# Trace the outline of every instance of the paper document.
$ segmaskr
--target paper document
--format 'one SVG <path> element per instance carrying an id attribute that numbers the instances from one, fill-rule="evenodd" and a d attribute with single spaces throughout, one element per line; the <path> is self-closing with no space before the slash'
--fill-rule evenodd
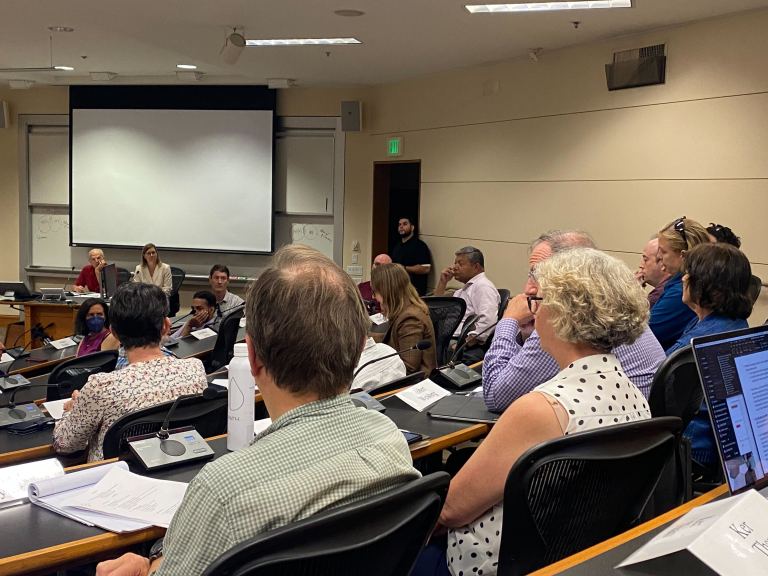
<path id="1" fill-rule="evenodd" d="M 379 325 L 386 323 L 388 320 L 382 313 L 378 313 L 373 315 L 372 316 L 371 314 L 370 319 L 374 324 Z"/>
<path id="2" fill-rule="evenodd" d="M 218 378 L 211 381 L 211 384 L 214 384 L 228 389 L 229 385 L 229 380 L 225 378 Z"/>
<path id="3" fill-rule="evenodd" d="M 254 421 L 254 435 L 257 436 L 264 431 L 271 425 L 272 421 L 270 418 L 266 418 Z"/>
<path id="4" fill-rule="evenodd" d="M 7 353 L 3 352 L 0 358 L 0 363 L 12 362 L 15 359 Z"/>
<path id="5" fill-rule="evenodd" d="M 59 350 L 73 346 L 75 346 L 78 344 L 70 337 L 60 339 L 56 340 L 50 342 L 50 345 L 56 349 Z"/>
<path id="6" fill-rule="evenodd" d="M 209 328 L 204 328 L 190 333 L 191 335 L 197 339 L 200 340 L 214 336 L 217 336 L 217 333 L 213 330 Z"/>
<path id="7" fill-rule="evenodd" d="M 452 394 L 429 379 L 426 379 L 420 383 L 412 386 L 395 395 L 417 411 L 421 412 L 444 396 L 448 396 Z"/>
<path id="8" fill-rule="evenodd" d="M 45 402 L 42 405 L 43 407 L 54 420 L 59 420 L 63 417 L 64 411 L 63 407 L 66 402 L 70 400 L 69 398 L 66 398 L 58 400 Z"/>
<path id="9" fill-rule="evenodd" d="M 244 315 L 239 321 L 239 328 L 245 328 L 246 324 L 246 318 Z"/>
<path id="10" fill-rule="evenodd" d="M 149 478 L 132 473 L 119 466 L 109 470 L 99 482 L 70 500 L 68 506 L 81 510 L 100 513 L 108 516 L 140 522 L 167 528 L 183 498 L 187 487 L 187 483 Z"/>
<path id="11" fill-rule="evenodd" d="M 31 483 L 45 479 L 63 476 L 64 472 L 62 465 L 54 458 L 6 467 L 0 470 L 0 508 L 6 507 L 25 502 L 28 496 L 28 488 Z"/>

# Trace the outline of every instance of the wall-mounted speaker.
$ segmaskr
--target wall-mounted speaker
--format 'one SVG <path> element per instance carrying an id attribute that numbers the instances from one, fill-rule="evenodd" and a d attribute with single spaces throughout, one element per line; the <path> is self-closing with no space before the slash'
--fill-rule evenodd
<path id="1" fill-rule="evenodd" d="M 661 84 L 665 83 L 666 60 L 664 44 L 660 44 L 641 48 L 614 53 L 613 63 L 605 65 L 606 79 L 609 91 Z"/>
<path id="2" fill-rule="evenodd" d="M 358 101 L 341 101 L 341 121 L 342 131 L 347 132 L 359 132 L 362 128 L 362 102 Z"/>
<path id="3" fill-rule="evenodd" d="M 10 124 L 10 120 L 8 103 L 5 101 L 0 101 L 0 128 L 8 128 Z"/>

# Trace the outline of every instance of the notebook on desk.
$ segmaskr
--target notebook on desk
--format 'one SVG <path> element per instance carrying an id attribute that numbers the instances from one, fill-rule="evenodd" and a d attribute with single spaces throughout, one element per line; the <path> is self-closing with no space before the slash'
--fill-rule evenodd
<path id="1" fill-rule="evenodd" d="M 768 325 L 723 333 L 692 339 L 692 347 L 726 480 L 733 495 L 753 488 L 760 489 L 768 485 Z"/>
<path id="2" fill-rule="evenodd" d="M 428 409 L 428 415 L 433 418 L 458 421 L 485 423 L 493 423 L 497 421 L 500 415 L 488 411 L 485 405 L 482 395 L 478 395 L 474 394 L 463 395 L 455 394 L 443 397 Z"/>

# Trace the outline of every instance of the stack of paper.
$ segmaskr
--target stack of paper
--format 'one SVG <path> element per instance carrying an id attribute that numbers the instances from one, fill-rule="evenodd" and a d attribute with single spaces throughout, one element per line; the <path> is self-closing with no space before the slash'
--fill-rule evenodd
<path id="1" fill-rule="evenodd" d="M 187 483 L 153 479 L 130 473 L 125 462 L 118 462 L 72 473 L 61 477 L 34 483 L 29 485 L 29 497 L 31 502 L 57 513 L 90 526 L 95 526 L 118 533 L 136 531 L 155 525 L 167 528 L 186 491 Z"/>
<path id="2" fill-rule="evenodd" d="M 28 486 L 32 483 L 46 479 L 64 476 L 63 466 L 54 458 L 6 467 L 0 470 L 0 509 L 26 502 L 28 493 Z"/>

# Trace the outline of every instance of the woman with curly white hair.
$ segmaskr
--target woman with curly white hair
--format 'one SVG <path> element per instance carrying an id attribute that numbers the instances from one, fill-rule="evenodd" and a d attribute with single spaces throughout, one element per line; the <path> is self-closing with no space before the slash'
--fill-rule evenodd
<path id="1" fill-rule="evenodd" d="M 633 421 L 648 419 L 651 415 L 642 393 L 626 376 L 616 357 L 610 351 L 617 346 L 634 342 L 643 333 L 648 317 L 648 301 L 625 263 L 595 249 L 575 248 L 555 255 L 537 265 L 534 274 L 538 289 L 537 295 L 527 297 L 543 347 L 559 363 L 560 373 L 517 400 L 505 411 L 487 437 L 452 481 L 440 519 L 442 525 L 449 528 L 446 558 L 435 561 L 423 556 L 415 574 L 489 575 L 496 574 L 502 522 L 504 485 L 511 467 L 526 450 L 542 442 L 573 433 Z"/>

